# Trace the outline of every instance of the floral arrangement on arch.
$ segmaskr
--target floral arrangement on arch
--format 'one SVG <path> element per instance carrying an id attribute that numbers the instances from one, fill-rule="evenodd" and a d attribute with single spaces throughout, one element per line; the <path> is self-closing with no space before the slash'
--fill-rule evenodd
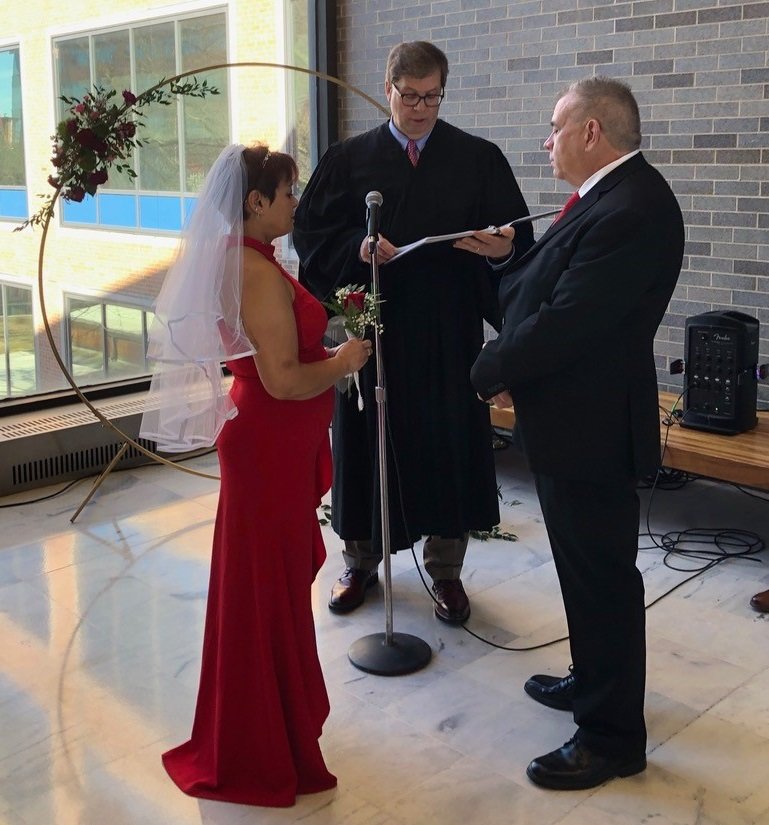
<path id="1" fill-rule="evenodd" d="M 111 167 L 133 179 L 136 175 L 131 163 L 131 156 L 134 149 L 145 144 L 136 135 L 139 127 L 143 126 L 143 108 L 152 103 L 169 106 L 176 95 L 202 98 L 219 93 L 218 89 L 194 77 L 183 82 L 162 80 L 152 88 L 138 95 L 126 89 L 118 99 L 116 90 L 95 86 L 81 98 L 63 96 L 59 97 L 68 107 L 68 115 L 58 123 L 53 139 L 53 153 L 51 162 L 55 170 L 47 179 L 57 194 L 46 196 L 41 208 L 14 231 L 20 230 L 29 225 L 42 225 L 53 216 L 53 206 L 56 196 L 72 202 L 80 202 L 88 195 L 94 196 L 99 186 L 107 182 Z"/>

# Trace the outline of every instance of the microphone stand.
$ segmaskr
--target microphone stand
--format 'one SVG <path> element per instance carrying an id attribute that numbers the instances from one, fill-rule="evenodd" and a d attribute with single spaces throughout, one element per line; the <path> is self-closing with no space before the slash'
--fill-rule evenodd
<path id="1" fill-rule="evenodd" d="M 349 661 L 360 670 L 377 675 L 389 676 L 404 675 L 421 669 L 429 663 L 432 653 L 430 646 L 423 640 L 413 635 L 393 632 L 392 591 L 386 441 L 386 394 L 379 327 L 374 325 L 374 342 L 377 383 L 375 390 L 375 397 L 377 405 L 377 436 L 379 467 L 381 525 L 384 575 L 385 632 L 368 635 L 359 639 L 350 646 L 348 653 Z M 371 234 L 368 241 L 371 265 L 372 283 L 372 293 L 376 301 L 380 294 L 377 246 L 377 235 Z"/>

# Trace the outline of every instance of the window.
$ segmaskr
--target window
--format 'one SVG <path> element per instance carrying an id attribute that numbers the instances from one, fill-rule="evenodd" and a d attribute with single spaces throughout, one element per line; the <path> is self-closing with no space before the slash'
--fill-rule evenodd
<path id="1" fill-rule="evenodd" d="M 5 398 L 25 396 L 36 390 L 35 338 L 32 311 L 32 288 L 0 283 L 0 390 Z"/>
<path id="2" fill-rule="evenodd" d="M 106 228 L 173 232 L 180 230 L 202 180 L 223 146 L 230 142 L 228 81 L 225 69 L 198 74 L 221 93 L 204 99 L 182 98 L 167 106 L 150 106 L 145 111 L 142 147 L 137 148 L 132 162 L 137 179 L 113 172 L 95 197 L 86 197 L 82 203 L 63 203 L 62 219 L 65 224 L 94 225 Z M 80 97 L 95 85 L 118 90 L 129 89 L 139 94 L 163 79 L 188 70 L 227 62 L 225 14 L 218 12 L 171 20 L 134 25 L 125 28 L 54 39 L 54 50 L 57 96 Z M 65 116 L 65 105 L 58 100 L 57 120 Z"/>
<path id="3" fill-rule="evenodd" d="M 19 52 L 18 46 L 13 48 L 0 48 L 0 219 L 18 219 L 27 217 L 27 195 L 25 183 L 25 169 Z"/>
<path id="4" fill-rule="evenodd" d="M 146 360 L 147 338 L 147 329 L 152 320 L 152 313 L 140 308 L 90 298 L 69 296 L 65 300 L 69 363 L 71 373 L 79 385 L 87 385 L 107 381 L 121 380 L 144 375 L 149 371 Z"/>
<path id="5" fill-rule="evenodd" d="M 310 112 L 311 93 L 316 82 L 312 76 L 301 72 L 286 71 L 286 110 L 288 119 L 287 130 L 286 151 L 296 159 L 299 170 L 298 190 L 300 194 L 308 181 L 314 165 L 312 156 Z M 286 64 L 309 68 L 308 6 L 306 0 L 286 0 L 285 6 Z"/>

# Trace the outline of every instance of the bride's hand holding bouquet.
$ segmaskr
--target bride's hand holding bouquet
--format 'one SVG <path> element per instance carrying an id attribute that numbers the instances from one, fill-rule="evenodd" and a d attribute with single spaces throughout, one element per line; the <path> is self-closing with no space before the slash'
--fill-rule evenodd
<path id="1" fill-rule="evenodd" d="M 336 289 L 334 299 L 324 304 L 334 314 L 329 323 L 329 335 L 337 341 L 340 337 L 337 332 L 342 328 L 348 340 L 363 339 L 369 327 L 377 329 L 381 334 L 383 330 L 379 316 L 379 308 L 381 300 L 362 285 L 349 285 Z M 358 409 L 363 410 L 363 399 L 360 389 L 358 370 L 354 370 L 347 378 L 346 392 L 351 392 L 351 378 L 354 382 L 358 393 Z"/>

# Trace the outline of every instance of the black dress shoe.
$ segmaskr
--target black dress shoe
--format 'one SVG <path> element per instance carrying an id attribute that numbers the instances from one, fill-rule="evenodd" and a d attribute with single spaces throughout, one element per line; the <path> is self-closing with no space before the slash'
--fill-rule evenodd
<path id="1" fill-rule="evenodd" d="M 769 613 L 769 589 L 753 596 L 750 601 L 750 606 L 758 612 L 765 613 Z"/>
<path id="2" fill-rule="evenodd" d="M 570 665 L 570 671 L 568 675 L 562 678 L 538 673 L 527 680 L 524 686 L 524 691 L 536 701 L 548 707 L 560 710 L 569 711 L 573 710 L 573 699 L 575 688 L 575 678 Z"/>
<path id="3" fill-rule="evenodd" d="M 645 754 L 633 757 L 617 757 L 603 755 L 593 752 L 574 738 L 556 750 L 535 759 L 527 766 L 526 773 L 530 780 L 541 787 L 558 790 L 580 790 L 595 787 L 615 777 L 627 777 L 641 772 L 647 767 Z"/>
<path id="4" fill-rule="evenodd" d="M 449 624 L 461 624 L 469 618 L 471 612 L 468 598 L 464 590 L 461 580 L 457 579 L 444 579 L 433 582 L 432 589 L 435 598 L 434 611 L 437 618 Z"/>
<path id="5" fill-rule="evenodd" d="M 347 567 L 332 588 L 331 597 L 328 603 L 329 610 L 336 613 L 348 613 L 360 606 L 365 600 L 366 590 L 378 582 L 378 573 L 376 569 L 371 571 Z"/>

